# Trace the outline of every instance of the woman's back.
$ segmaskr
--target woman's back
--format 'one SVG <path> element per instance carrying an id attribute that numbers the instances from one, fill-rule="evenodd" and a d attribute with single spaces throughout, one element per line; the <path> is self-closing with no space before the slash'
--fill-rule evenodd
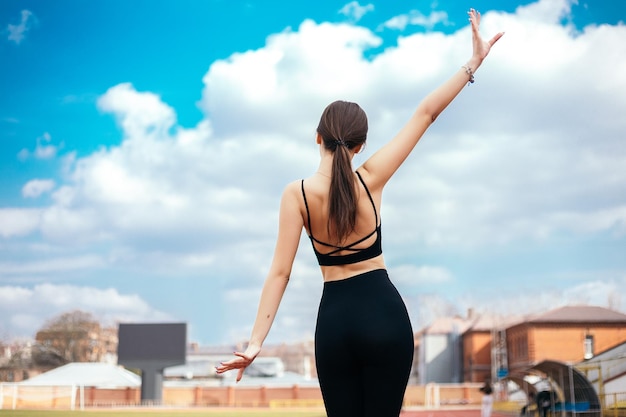
<path id="1" fill-rule="evenodd" d="M 312 244 L 322 270 L 324 281 L 331 281 L 348 278 L 354 275 L 376 269 L 385 267 L 381 251 L 380 208 L 380 192 L 372 192 L 358 172 L 353 174 L 356 193 L 356 217 L 354 229 L 340 242 L 329 226 L 329 198 L 330 178 L 319 172 L 301 182 L 303 222 Z"/>

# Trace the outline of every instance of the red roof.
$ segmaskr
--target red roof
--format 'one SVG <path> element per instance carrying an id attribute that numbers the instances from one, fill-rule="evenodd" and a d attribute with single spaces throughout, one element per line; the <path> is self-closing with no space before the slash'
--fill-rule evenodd
<path id="1" fill-rule="evenodd" d="M 597 306 L 564 306 L 533 317 L 527 320 L 528 323 L 591 323 L 622 323 L 626 324 L 626 315 L 617 311 Z"/>

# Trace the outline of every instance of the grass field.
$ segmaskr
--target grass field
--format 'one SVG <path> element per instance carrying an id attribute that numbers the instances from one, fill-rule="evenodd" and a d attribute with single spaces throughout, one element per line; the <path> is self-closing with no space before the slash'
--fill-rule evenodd
<path id="1" fill-rule="evenodd" d="M 0 410 L 0 417 L 64 417 L 68 416 L 83 417 L 195 417 L 205 416 L 212 417 L 317 417 L 326 417 L 325 413 L 319 410 L 315 411 L 307 410 L 272 410 L 234 409 L 230 410 L 216 409 L 215 410 L 209 409 L 194 410 L 182 409 L 156 409 L 152 410 L 140 409 L 135 410 L 125 410 L 71 411 L 66 410 L 60 411 L 36 410 Z"/>

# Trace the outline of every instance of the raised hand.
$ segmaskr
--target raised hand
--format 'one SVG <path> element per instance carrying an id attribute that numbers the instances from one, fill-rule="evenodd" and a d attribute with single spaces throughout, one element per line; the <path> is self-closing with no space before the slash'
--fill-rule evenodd
<path id="1" fill-rule="evenodd" d="M 484 41 L 481 36 L 479 30 L 481 16 L 479 12 L 472 8 L 468 11 L 469 19 L 471 23 L 472 30 L 473 50 L 473 56 L 477 58 L 481 61 L 487 56 L 492 46 L 503 36 L 504 32 L 500 32 L 488 41 Z"/>

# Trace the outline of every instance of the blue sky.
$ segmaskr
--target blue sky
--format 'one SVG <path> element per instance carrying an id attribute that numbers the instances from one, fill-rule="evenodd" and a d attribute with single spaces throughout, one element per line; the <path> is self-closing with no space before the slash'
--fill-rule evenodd
<path id="1" fill-rule="evenodd" d="M 468 60 L 471 50 L 466 11 L 471 6 L 483 13 L 483 35 L 507 32 L 469 86 L 437 121 L 386 191 L 382 215 L 386 263 L 408 306 L 416 331 L 443 314 L 464 314 L 470 308 L 489 314 L 529 314 L 565 304 L 595 304 L 626 311 L 623 289 L 626 284 L 626 118 L 626 7 L 622 2 L 570 0 L 445 2 L 396 1 L 299 3 L 286 7 L 280 1 L 0 1 L 0 298 L 0 340 L 32 336 L 47 318 L 75 308 L 89 311 L 104 321 L 187 321 L 191 339 L 204 343 L 234 343 L 247 338 L 272 252 L 280 192 L 287 182 L 310 175 L 318 165 L 313 133 L 323 106 L 338 98 L 360 102 L 370 117 L 370 139 L 357 164 L 397 132 L 423 96 Z M 303 240 L 270 343 L 311 339 L 322 280 L 307 241 Z"/>

